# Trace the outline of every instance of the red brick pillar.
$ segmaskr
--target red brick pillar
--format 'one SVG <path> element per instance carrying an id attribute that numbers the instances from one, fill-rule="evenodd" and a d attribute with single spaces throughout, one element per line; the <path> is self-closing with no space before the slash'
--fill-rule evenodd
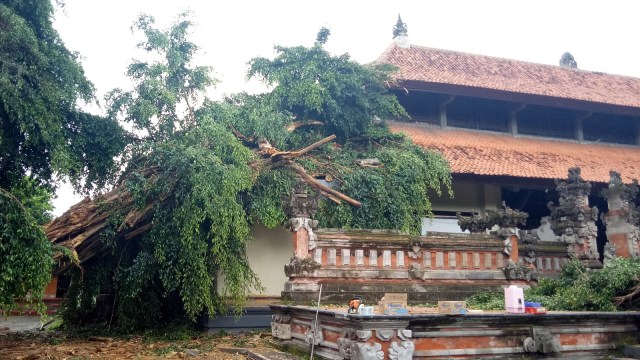
<path id="1" fill-rule="evenodd" d="M 309 256 L 309 233 L 307 229 L 301 226 L 297 231 L 292 231 L 294 242 L 294 253 L 297 258 L 303 259 Z"/>
<path id="2" fill-rule="evenodd" d="M 509 259 L 515 263 L 518 263 L 519 259 L 518 241 L 518 237 L 515 235 L 511 235 L 510 239 L 511 243 L 511 252 L 509 256 Z"/>

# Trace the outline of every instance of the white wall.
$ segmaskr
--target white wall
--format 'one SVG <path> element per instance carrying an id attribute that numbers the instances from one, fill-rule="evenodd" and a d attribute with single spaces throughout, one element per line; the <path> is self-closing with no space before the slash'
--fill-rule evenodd
<path id="1" fill-rule="evenodd" d="M 262 284 L 265 288 L 265 291 L 261 293 L 254 291 L 255 295 L 268 296 L 275 296 L 279 297 L 284 288 L 284 284 L 288 279 L 284 273 L 284 265 L 288 263 L 293 253 L 293 236 L 290 232 L 281 227 L 274 229 L 269 229 L 261 225 L 254 225 L 252 228 L 252 235 L 253 239 L 247 244 L 247 255 L 251 268 L 258 276 Z M 218 291 L 220 291 L 224 285 L 224 280 L 222 276 L 218 276 Z"/>

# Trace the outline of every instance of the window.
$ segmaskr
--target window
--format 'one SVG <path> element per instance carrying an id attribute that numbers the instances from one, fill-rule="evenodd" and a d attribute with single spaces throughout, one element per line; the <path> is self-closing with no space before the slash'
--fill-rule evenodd
<path id="1" fill-rule="evenodd" d="M 440 124 L 440 105 L 447 97 L 442 95 L 420 92 L 412 92 L 408 94 L 395 91 L 398 100 L 405 109 L 411 116 L 411 120 L 417 122 L 433 124 Z"/>
<path id="2" fill-rule="evenodd" d="M 568 139 L 575 139 L 575 115 L 569 110 L 530 105 L 517 114 L 517 126 L 519 134 L 557 138 Z"/>
<path id="3" fill-rule="evenodd" d="M 461 97 L 456 97 L 454 101 L 447 106 L 447 126 L 489 131 L 504 132 L 508 132 L 509 107 L 508 103 L 494 101 L 490 100 Z"/>
<path id="4" fill-rule="evenodd" d="M 597 113 L 583 120 L 583 132 L 584 140 L 596 142 L 604 142 L 622 144 L 635 144 L 636 140 L 636 127 L 633 118 L 629 117 Z"/>

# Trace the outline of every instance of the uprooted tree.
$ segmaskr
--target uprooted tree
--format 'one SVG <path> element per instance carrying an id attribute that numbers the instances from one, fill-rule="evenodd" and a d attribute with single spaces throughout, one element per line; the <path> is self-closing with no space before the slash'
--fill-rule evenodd
<path id="1" fill-rule="evenodd" d="M 214 314 L 230 303 L 240 309 L 249 292 L 261 289 L 258 279 L 249 267 L 245 252 L 251 223 L 256 220 L 270 227 L 280 226 L 286 218 L 280 203 L 281 193 L 289 192 L 300 178 L 326 197 L 317 216 L 323 225 L 359 228 L 389 228 L 418 233 L 421 218 L 431 213 L 427 191 L 451 190 L 448 164 L 440 155 L 423 151 L 400 135 L 392 134 L 378 118 L 407 116 L 395 98 L 385 92 L 392 68 L 385 65 L 359 65 L 346 55 L 332 56 L 323 47 L 330 32 L 322 28 L 313 47 L 276 47 L 276 59 L 255 58 L 250 64 L 249 77 L 259 77 L 273 89 L 261 95 L 239 94 L 218 102 L 205 99 L 204 90 L 214 83 L 206 67 L 193 66 L 191 59 L 197 47 L 187 39 L 190 22 L 182 16 L 169 30 L 156 30 L 151 17 L 141 16 L 135 25 L 147 38 L 140 46 L 162 58 L 155 62 L 135 61 L 127 70 L 135 85 L 131 91 L 113 90 L 108 97 L 110 118 L 129 123 L 133 130 L 127 137 L 131 141 L 120 157 L 127 166 L 111 191 L 79 203 L 45 228 L 51 242 L 68 248 L 70 255 L 57 254 L 58 272 L 71 274 L 72 282 L 65 303 L 65 317 L 78 323 L 97 316 L 126 328 L 149 326 L 178 317 L 193 319 L 204 310 Z M 226 278 L 223 292 L 215 292 L 215 279 L 218 272 Z M 96 301 L 107 303 L 105 314 L 95 314 Z M 323 185 L 317 178 L 328 180 L 333 186 Z"/>

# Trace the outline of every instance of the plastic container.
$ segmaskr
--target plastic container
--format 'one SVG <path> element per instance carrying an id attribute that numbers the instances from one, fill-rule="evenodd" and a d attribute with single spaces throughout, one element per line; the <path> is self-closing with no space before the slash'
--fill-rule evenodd
<path id="1" fill-rule="evenodd" d="M 525 312 L 524 298 L 524 294 L 523 289 L 515 285 L 511 285 L 504 289 L 505 299 L 505 309 L 506 313 L 514 313 L 519 314 Z"/>

